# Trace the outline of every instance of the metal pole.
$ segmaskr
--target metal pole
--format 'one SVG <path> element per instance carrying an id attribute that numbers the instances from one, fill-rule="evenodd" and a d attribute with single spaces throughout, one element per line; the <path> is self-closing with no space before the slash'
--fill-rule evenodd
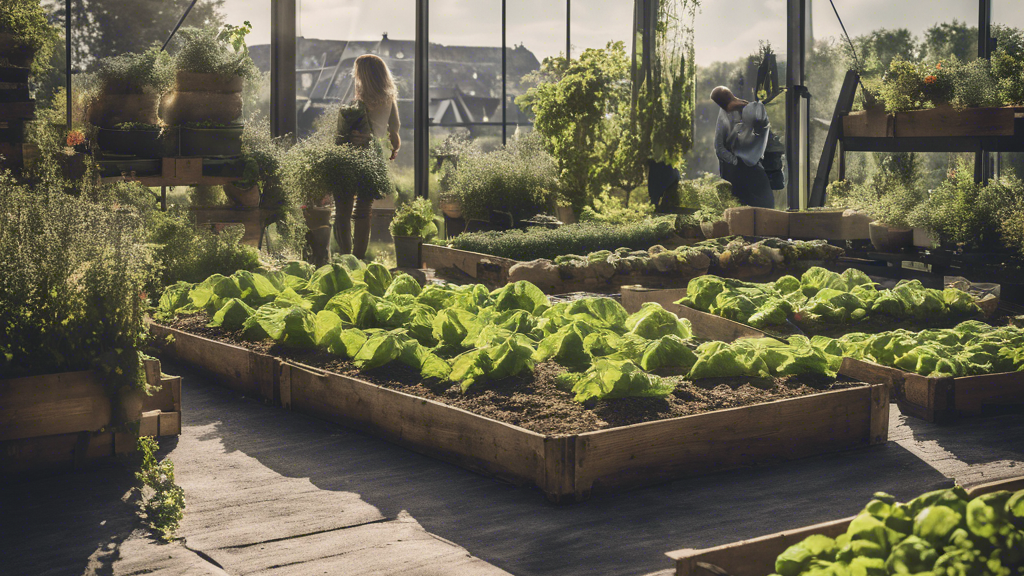
<path id="1" fill-rule="evenodd" d="M 803 96 L 806 20 L 807 0 L 787 0 L 787 76 L 786 109 L 787 113 L 786 124 L 786 155 L 788 162 L 788 202 L 790 210 L 799 209 L 801 200 L 801 182 L 805 181 L 802 175 L 806 173 L 806 158 L 801 155 L 801 151 L 805 149 L 802 145 L 808 135 L 802 132 Z"/>
<path id="2" fill-rule="evenodd" d="M 290 134 L 295 137 L 297 129 L 296 86 L 296 0 L 272 0 L 271 8 L 271 130 L 274 138 Z"/>
<path id="3" fill-rule="evenodd" d="M 565 57 L 567 61 L 571 58 L 570 51 L 571 53 L 571 43 L 570 39 L 571 33 L 571 0 L 566 0 L 566 46 Z"/>
<path id="4" fill-rule="evenodd" d="M 978 47 L 978 58 L 991 59 L 991 54 L 992 43 L 991 36 L 991 0 L 979 0 Z M 982 143 L 976 153 L 975 162 L 976 164 L 975 169 L 976 181 L 987 183 L 989 179 L 990 173 L 988 163 L 989 152 Z"/>
<path id="5" fill-rule="evenodd" d="M 72 59 L 71 34 L 72 0 L 66 0 L 65 3 L 66 16 L 65 20 L 66 80 L 66 117 L 67 129 L 69 132 L 72 128 Z"/>
<path id="6" fill-rule="evenodd" d="M 190 4 L 186 9 L 164 43 L 161 48 L 161 51 L 165 50 L 167 46 L 181 26 L 193 7 L 196 5 L 197 0 L 193 0 Z"/>
<path id="7" fill-rule="evenodd" d="M 506 0 L 502 0 L 502 141 L 503 147 L 507 142 L 507 59 L 506 36 Z"/>
<path id="8" fill-rule="evenodd" d="M 429 195 L 429 94 L 429 0 L 417 0 L 416 9 L 415 59 L 414 70 L 414 152 L 415 158 L 414 181 L 415 194 L 426 199 Z"/>

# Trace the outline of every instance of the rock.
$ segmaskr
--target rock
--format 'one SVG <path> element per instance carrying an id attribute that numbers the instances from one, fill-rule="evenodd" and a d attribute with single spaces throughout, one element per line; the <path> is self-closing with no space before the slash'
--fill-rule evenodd
<path id="1" fill-rule="evenodd" d="M 519 263 L 513 266 L 509 270 L 509 282 L 514 282 L 522 280 L 527 280 L 542 289 L 558 286 L 561 282 L 561 278 L 559 272 L 559 266 L 554 265 L 550 260 L 544 259 L 538 259 L 532 261 Z"/>
<path id="2" fill-rule="evenodd" d="M 593 270 L 598 280 L 605 282 L 612 278 L 616 273 L 616 266 L 607 260 L 596 262 L 591 262 L 588 268 Z"/>

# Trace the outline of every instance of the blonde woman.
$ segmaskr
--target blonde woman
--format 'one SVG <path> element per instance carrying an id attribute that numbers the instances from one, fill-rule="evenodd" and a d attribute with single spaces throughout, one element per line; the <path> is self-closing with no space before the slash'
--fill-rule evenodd
<path id="1" fill-rule="evenodd" d="M 355 59 L 353 71 L 355 87 L 355 100 L 365 108 L 365 122 L 358 122 L 353 126 L 346 125 L 347 117 L 339 113 L 338 126 L 339 140 L 343 137 L 347 143 L 357 146 L 370 146 L 373 140 L 387 137 L 391 145 L 390 160 L 394 161 L 402 144 L 399 134 L 400 122 L 396 99 L 397 91 L 390 71 L 384 61 L 376 55 L 366 54 Z M 336 240 L 342 253 L 351 253 L 360 259 L 364 258 L 369 241 L 371 208 L 374 200 L 383 197 L 387 190 L 376 190 L 371 193 L 335 193 L 336 209 L 334 231 Z"/>

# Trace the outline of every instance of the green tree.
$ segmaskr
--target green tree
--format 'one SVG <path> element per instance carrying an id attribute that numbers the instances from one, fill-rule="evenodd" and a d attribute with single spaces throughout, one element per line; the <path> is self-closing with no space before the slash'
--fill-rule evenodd
<path id="1" fill-rule="evenodd" d="M 568 62 L 562 57 L 545 58 L 539 71 L 529 80 L 538 83 L 516 99 L 516 103 L 522 110 L 535 115 L 534 128 L 545 137 L 548 150 L 555 159 L 559 180 L 559 200 L 569 204 L 577 214 L 586 206 L 607 181 L 602 180 L 609 153 L 616 154 L 616 149 L 605 145 L 624 117 L 628 119 L 630 102 L 629 61 L 622 42 L 615 42 L 602 49 L 587 49 L 578 57 Z"/>
<path id="2" fill-rule="evenodd" d="M 978 29 L 954 19 L 951 23 L 938 23 L 927 30 L 921 43 L 920 60 L 933 63 L 942 60 L 947 60 L 955 56 L 958 60 L 965 62 L 976 58 L 978 53 Z"/>

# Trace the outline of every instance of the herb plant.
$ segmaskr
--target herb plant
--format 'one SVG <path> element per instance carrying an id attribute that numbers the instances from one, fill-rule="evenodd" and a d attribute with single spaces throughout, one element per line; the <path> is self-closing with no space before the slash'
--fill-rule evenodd
<path id="1" fill-rule="evenodd" d="M 57 29 L 49 23 L 46 13 L 39 0 L 5 0 L 0 7 L 0 32 L 11 34 L 21 40 L 34 52 L 35 56 L 32 67 L 32 73 L 37 76 L 45 75 L 51 67 L 50 54 L 60 38 Z"/>
<path id="2" fill-rule="evenodd" d="M 173 70 L 170 56 L 155 46 L 142 53 L 136 54 L 129 53 L 104 59 L 98 63 L 96 75 L 102 87 L 102 92 L 123 94 L 162 93 L 170 87 L 173 81 Z"/>
<path id="3" fill-rule="evenodd" d="M 226 26 L 221 30 L 212 27 L 204 28 L 183 27 L 178 33 L 182 43 L 175 56 L 175 68 L 180 71 L 198 73 L 207 73 L 239 76 L 247 80 L 255 80 L 259 78 L 259 71 L 251 59 L 243 39 L 248 27 L 236 27 Z"/>
<path id="4" fill-rule="evenodd" d="M 417 236 L 427 241 L 437 235 L 437 229 L 434 219 L 433 209 L 429 200 L 422 198 L 418 198 L 405 204 L 398 208 L 390 224 L 390 231 L 393 236 Z"/>
<path id="5" fill-rule="evenodd" d="M 285 154 L 282 165 L 287 185 L 298 192 L 302 203 L 308 206 L 320 205 L 322 200 L 335 194 L 352 194 L 360 196 L 382 197 L 394 189 L 387 165 L 383 159 L 379 141 L 373 140 L 368 148 L 348 144 L 336 145 L 334 141 L 334 133 L 319 132 L 295 145 Z"/>
<path id="6" fill-rule="evenodd" d="M 185 506 L 184 490 L 175 482 L 174 465 L 168 458 L 159 463 L 156 454 L 159 448 L 157 441 L 150 437 L 143 436 L 138 439 L 137 447 L 141 457 L 140 469 L 135 475 L 140 485 L 141 498 L 140 507 L 147 525 L 163 540 L 169 542 L 175 540 L 175 534 L 183 517 Z"/>

